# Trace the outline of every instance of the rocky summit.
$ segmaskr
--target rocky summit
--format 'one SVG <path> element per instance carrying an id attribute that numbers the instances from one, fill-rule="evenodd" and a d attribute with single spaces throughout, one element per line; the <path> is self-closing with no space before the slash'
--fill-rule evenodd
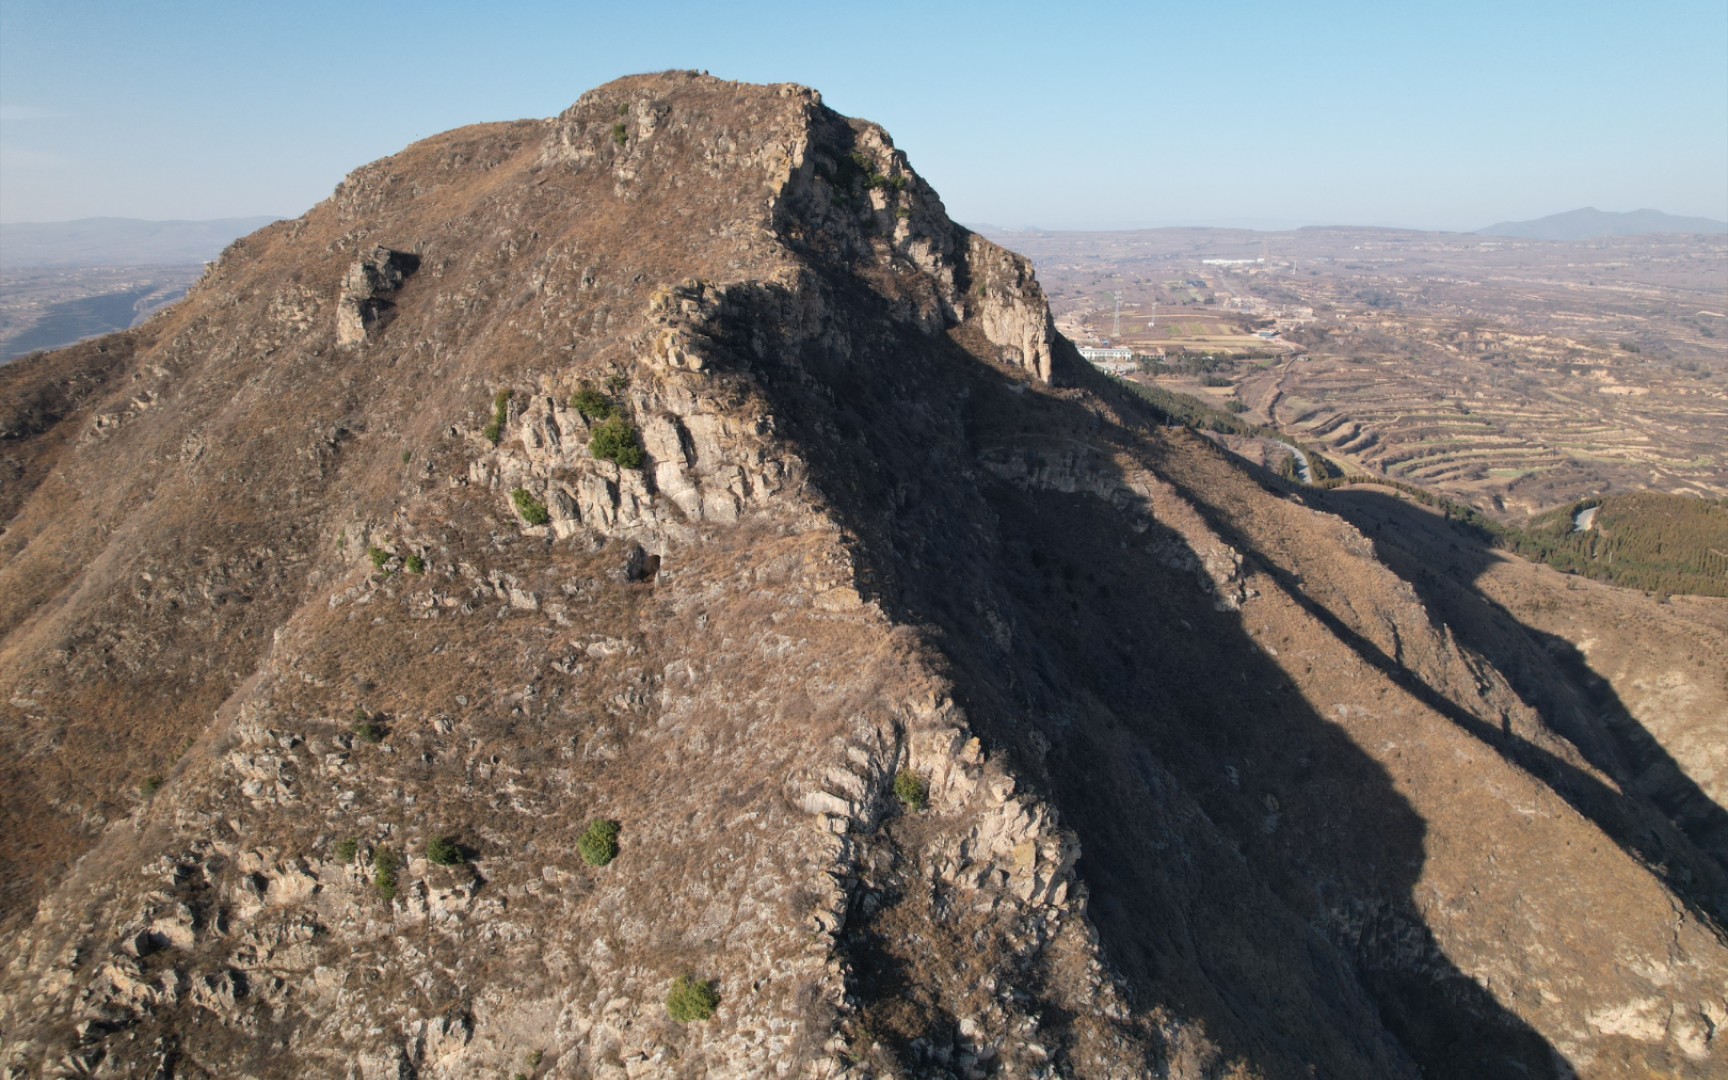
<path id="1" fill-rule="evenodd" d="M 1251 1078 L 1714 1077 L 1728 1070 L 1723 836 L 1702 793 L 1690 816 L 1665 811 L 1586 709 L 1530 691 L 1570 677 L 1540 648 L 1507 671 L 1420 593 L 1375 526 L 1163 419 L 1085 364 L 1055 329 L 1029 262 L 957 226 L 882 128 L 835 114 L 813 90 L 667 73 L 606 84 L 554 119 L 462 128 L 355 171 L 326 202 L 233 244 L 185 300 L 136 329 L 0 368 L 0 1061 L 10 1077 L 1115 1077 Z"/>

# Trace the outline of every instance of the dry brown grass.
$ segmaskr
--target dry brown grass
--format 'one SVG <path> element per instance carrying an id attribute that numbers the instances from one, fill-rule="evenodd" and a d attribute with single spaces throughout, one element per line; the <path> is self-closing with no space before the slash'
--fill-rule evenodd
<path id="1" fill-rule="evenodd" d="M 21 588 L 0 655 L 10 709 L 2 821 L 21 829 L 1 868 L 19 921 L 45 896 L 44 920 L 3 977 L 38 1063 L 77 1039 L 75 1001 L 117 1001 L 101 980 L 138 927 L 166 940 L 184 906 L 192 943 L 149 952 L 148 975 L 245 973 L 251 992 L 193 1025 L 182 1001 L 137 1007 L 103 1047 L 118 1071 L 170 1036 L 186 1054 L 272 1077 L 316 1071 L 332 1053 L 408 1047 L 430 1021 L 474 1017 L 463 1067 L 515 1066 L 522 1030 L 557 1031 L 556 1068 L 575 1076 L 663 1050 L 665 1075 L 750 1070 L 778 1055 L 816 1057 L 837 1029 L 857 1053 L 924 1070 L 971 1019 L 998 1045 L 1006 1071 L 1041 1067 L 1022 1036 L 1033 1025 L 1060 1070 L 1117 1076 L 1164 1066 L 1381 1077 L 1424 1066 L 1485 1075 L 1507 1054 L 1543 1072 L 1546 1046 L 1603 996 L 1647 992 L 1616 950 L 1675 957 L 1674 985 L 1719 985 L 1721 952 L 1639 859 L 1646 834 L 1687 849 L 1639 798 L 1608 799 L 1612 777 L 1450 631 L 1346 523 L 1196 437 L 1147 433 L 1141 407 L 1076 367 L 1045 388 L 1006 366 L 977 323 L 931 334 L 909 321 L 938 286 L 892 254 L 874 218 L 814 201 L 770 223 L 761 196 L 807 133 L 838 153 L 869 132 L 828 113 L 807 125 L 804 98 L 675 75 L 610 86 L 562 121 L 487 126 L 439 137 L 359 172 L 324 206 L 241 242 L 190 299 L 158 322 L 130 386 L 97 393 L 65 422 L 125 413 L 100 436 L 40 457 L 88 516 L 76 526 L 36 499 L 8 522 L 6 566 Z M 494 450 L 480 435 L 497 390 L 559 395 L 617 372 L 672 384 L 644 358 L 657 291 L 690 278 L 750 282 L 703 331 L 713 372 L 678 383 L 800 460 L 784 491 L 734 523 L 684 520 L 654 537 L 659 573 L 627 582 L 625 541 L 595 526 L 558 541 L 522 531 L 498 468 L 525 457 L 515 430 Z M 943 809 L 878 821 L 913 724 L 967 725 L 1000 777 L 1082 845 L 1070 906 L 1034 909 L 958 876 L 974 816 Z M 354 257 L 380 242 L 421 255 L 388 327 L 361 348 L 334 346 L 334 292 Z M 414 855 L 445 833 L 473 851 L 463 868 L 404 866 L 394 907 L 333 851 L 340 840 Z M 715 1022 L 682 1029 L 663 1016 L 666 986 L 684 973 L 720 983 Z M 1071 463 L 1082 475 L 1017 486 L 985 467 L 986 453 Z M 576 840 L 596 816 L 620 822 L 620 857 L 602 869 L 584 864 Z M 106 828 L 134 806 L 103 798 L 165 768 L 170 780 L 128 828 Z M 691 122 L 611 140 L 617 117 L 660 104 Z M 804 805 L 824 784 L 865 791 L 854 816 L 826 819 Z M 363 554 L 369 545 L 426 553 L 426 574 L 380 573 Z M 557 130 L 601 156 L 581 165 L 540 155 Z M 816 919 L 843 902 L 851 935 L 836 940 Z M 385 731 L 376 744 L 352 737 L 356 708 Z M 855 584 L 866 605 L 816 601 Z M 792 325 L 819 294 L 821 326 Z"/>

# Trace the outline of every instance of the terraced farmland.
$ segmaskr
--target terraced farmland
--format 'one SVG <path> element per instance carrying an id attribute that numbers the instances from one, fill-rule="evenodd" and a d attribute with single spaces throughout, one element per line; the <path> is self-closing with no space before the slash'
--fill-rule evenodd
<path id="1" fill-rule="evenodd" d="M 1357 468 L 1439 489 L 1487 510 L 1529 514 L 1585 496 L 1642 489 L 1713 496 L 1728 494 L 1728 401 L 1718 379 L 1676 378 L 1662 364 L 1574 350 L 1562 370 L 1542 370 L 1537 351 L 1488 361 L 1468 354 L 1434 355 L 1439 348 L 1413 328 L 1402 328 L 1414 357 L 1367 360 L 1346 354 L 1312 353 L 1288 360 L 1273 370 L 1246 374 L 1237 382 L 1239 396 L 1274 424 Z"/>
<path id="2" fill-rule="evenodd" d="M 1245 410 L 1243 420 L 1268 424 L 1350 468 L 1431 488 L 1505 520 L 1518 520 L 1583 498 L 1642 490 L 1711 497 L 1728 496 L 1728 238 L 1669 236 L 1621 238 L 1572 244 L 1367 229 L 1316 229 L 1274 234 L 1188 229 L 1125 233 L 1004 235 L 1036 260 L 1066 332 L 1098 340 L 1114 331 L 1114 294 L 1122 297 L 1122 341 L 1151 357 L 1138 378 Z M 1271 336 L 1260 340 L 1273 359 L 1230 358 L 1198 379 L 1188 359 L 1208 346 L 1183 340 L 1182 328 L 1196 317 L 1233 318 Z M 1163 332 L 1128 314 L 1157 313 Z"/>

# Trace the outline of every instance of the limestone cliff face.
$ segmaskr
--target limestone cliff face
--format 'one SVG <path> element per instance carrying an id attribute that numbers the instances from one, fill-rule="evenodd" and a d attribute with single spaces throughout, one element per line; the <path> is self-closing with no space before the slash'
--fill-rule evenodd
<path id="1" fill-rule="evenodd" d="M 555 119 L 452 131 L 356 172 L 320 207 L 240 241 L 184 303 L 127 336 L 0 371 L 14 476 L 0 570 L 7 962 L 0 984 L 1 1061 L 16 1075 L 671 1076 L 1709 1076 L 1723 1061 L 1722 869 L 1636 796 L 1616 800 L 1585 759 L 1429 614 L 1360 533 L 1188 436 L 1160 433 L 1058 339 L 1028 263 L 958 227 L 881 129 L 828 111 L 814 92 L 674 73 L 609 83 Z M 679 1024 L 666 1003 L 680 977 L 711 984 L 719 999 L 711 1019 Z M 580 840 L 595 819 L 619 824 L 617 859 L 593 866 Z M 1673 873 L 1652 873 L 1647 844 L 1660 843 Z"/>

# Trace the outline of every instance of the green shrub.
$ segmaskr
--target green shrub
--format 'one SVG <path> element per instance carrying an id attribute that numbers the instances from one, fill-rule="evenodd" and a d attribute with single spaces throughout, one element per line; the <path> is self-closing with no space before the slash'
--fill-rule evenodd
<path id="1" fill-rule="evenodd" d="M 338 841 L 333 848 L 333 855 L 338 862 L 345 864 L 352 864 L 358 856 L 359 843 L 356 838 L 350 837 Z"/>
<path id="2" fill-rule="evenodd" d="M 503 389 L 496 393 L 493 404 L 493 416 L 483 431 L 484 436 L 494 447 L 500 443 L 504 427 L 507 421 L 509 404 L 514 392 L 509 389 Z"/>
<path id="3" fill-rule="evenodd" d="M 454 866 L 464 861 L 463 851 L 451 836 L 437 835 L 429 839 L 426 850 L 428 860 L 435 865 L 444 866 Z"/>
<path id="4" fill-rule="evenodd" d="M 622 147 L 627 144 L 629 138 L 627 125 L 621 121 L 613 125 L 612 132 L 612 137 L 614 142 L 617 146 Z"/>
<path id="5" fill-rule="evenodd" d="M 718 991 L 711 982 L 696 979 L 693 975 L 680 975 L 673 983 L 666 1000 L 666 1007 L 669 1015 L 675 1022 L 684 1023 L 706 1021 L 712 1017 L 720 1001 Z"/>
<path id="6" fill-rule="evenodd" d="M 376 744 L 382 741 L 385 733 L 381 726 L 370 720 L 362 720 L 354 725 L 352 730 L 355 737 L 369 744 Z"/>
<path id="7" fill-rule="evenodd" d="M 424 558 L 418 554 L 410 554 L 405 561 L 405 568 L 407 572 L 414 574 L 424 574 L 426 565 Z"/>
<path id="8" fill-rule="evenodd" d="M 894 794 L 903 805 L 914 811 L 921 811 L 928 806 L 928 784 L 919 774 L 908 770 L 901 770 L 895 777 L 893 786 Z"/>
<path id="9" fill-rule="evenodd" d="M 518 513 L 529 526 L 545 525 L 551 520 L 547 506 L 525 488 L 517 488 L 512 493 L 512 499 Z"/>
<path id="10" fill-rule="evenodd" d="M 644 454 L 638 442 L 636 429 L 620 415 L 613 415 L 594 428 L 589 447 L 595 458 L 613 462 L 622 468 L 639 469 L 644 461 Z"/>
<path id="11" fill-rule="evenodd" d="M 591 421 L 603 421 L 617 413 L 617 407 L 607 395 L 588 384 L 584 383 L 571 398 L 571 405 L 581 416 Z"/>
<path id="12" fill-rule="evenodd" d="M 594 819 L 578 841 L 578 851 L 585 862 L 594 867 L 605 867 L 618 856 L 618 838 L 620 827 L 618 822 L 606 819 Z"/>
<path id="13" fill-rule="evenodd" d="M 400 858 L 395 852 L 387 848 L 380 847 L 374 854 L 373 860 L 374 876 L 374 886 L 381 897 L 387 901 L 393 900 L 397 894 Z"/>
<path id="14" fill-rule="evenodd" d="M 383 570 L 387 565 L 393 556 L 387 550 L 374 546 L 368 548 L 367 555 L 376 570 Z"/>
<path id="15" fill-rule="evenodd" d="M 866 188 L 874 190 L 904 191 L 908 182 L 905 176 L 889 177 L 877 171 L 869 157 L 862 152 L 852 152 L 837 171 L 837 183 L 848 189 L 855 180 L 861 180 Z"/>
<path id="16" fill-rule="evenodd" d="M 152 796 L 162 787 L 165 782 L 165 778 L 160 775 L 151 775 L 144 780 L 140 785 L 140 792 L 147 797 Z"/>

